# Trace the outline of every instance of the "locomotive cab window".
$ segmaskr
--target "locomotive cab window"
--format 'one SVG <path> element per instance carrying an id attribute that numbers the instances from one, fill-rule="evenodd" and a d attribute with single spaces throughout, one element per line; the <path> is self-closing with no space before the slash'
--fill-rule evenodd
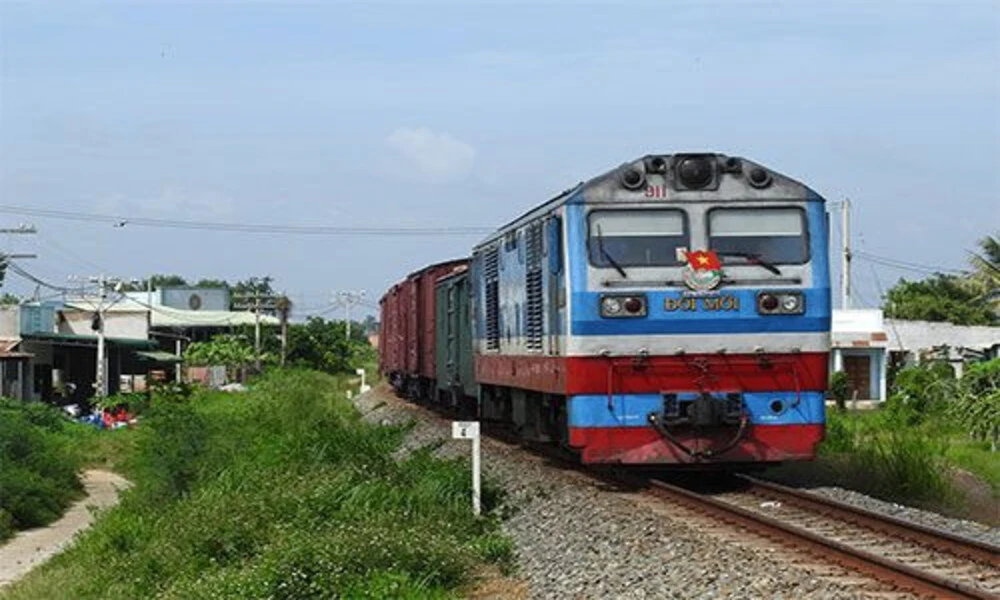
<path id="1" fill-rule="evenodd" d="M 671 266 L 680 264 L 677 257 L 677 249 L 690 245 L 685 212 L 678 210 L 595 210 L 590 213 L 588 221 L 589 232 L 588 243 L 588 254 L 592 265 L 599 267 L 632 266 Z"/>
<path id="2" fill-rule="evenodd" d="M 804 211 L 799 208 L 731 208 L 713 209 L 708 214 L 709 248 L 717 252 L 723 264 L 745 264 L 752 261 L 761 261 L 768 264 L 801 264 L 808 261 L 808 242 L 806 232 Z"/>

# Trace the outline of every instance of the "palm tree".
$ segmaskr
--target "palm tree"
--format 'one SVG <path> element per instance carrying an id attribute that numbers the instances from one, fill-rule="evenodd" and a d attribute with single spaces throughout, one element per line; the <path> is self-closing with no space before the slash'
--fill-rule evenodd
<path id="1" fill-rule="evenodd" d="M 996 235 L 984 237 L 977 242 L 981 252 L 970 252 L 970 263 L 973 270 L 970 276 L 970 281 L 979 295 L 983 299 L 993 308 L 994 312 L 1000 314 L 1000 241 Z"/>

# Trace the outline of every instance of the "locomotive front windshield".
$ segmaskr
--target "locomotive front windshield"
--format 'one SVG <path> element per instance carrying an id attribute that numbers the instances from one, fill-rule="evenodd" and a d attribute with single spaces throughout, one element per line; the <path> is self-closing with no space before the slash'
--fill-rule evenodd
<path id="1" fill-rule="evenodd" d="M 721 208 L 708 211 L 709 248 L 716 251 L 723 263 L 734 264 L 756 261 L 771 264 L 802 264 L 808 261 L 808 245 L 805 232 L 805 214 L 802 209 L 790 208 Z"/>
<path id="2" fill-rule="evenodd" d="M 670 266 L 680 264 L 677 254 L 678 248 L 685 248 L 690 244 L 685 214 L 678 210 L 598 210 L 590 213 L 589 226 L 588 253 L 592 264 L 599 267 L 642 266 Z"/>

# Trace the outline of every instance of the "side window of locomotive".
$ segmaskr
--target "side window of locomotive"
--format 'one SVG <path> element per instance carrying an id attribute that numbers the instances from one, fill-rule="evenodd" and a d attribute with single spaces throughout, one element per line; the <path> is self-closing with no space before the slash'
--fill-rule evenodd
<path id="1" fill-rule="evenodd" d="M 562 220 L 558 217 L 552 217 L 547 222 L 547 240 L 546 245 L 550 271 L 553 275 L 561 273 L 563 260 L 562 255 L 563 250 L 562 245 Z"/>
<path id="2" fill-rule="evenodd" d="M 740 264 L 754 259 L 776 264 L 801 264 L 807 262 L 809 257 L 805 213 L 801 208 L 723 208 L 710 210 L 708 217 L 709 248 L 718 252 L 723 264 Z"/>
<path id="3" fill-rule="evenodd" d="M 590 213 L 588 220 L 588 253 L 591 264 L 598 267 L 629 266 L 672 266 L 680 264 L 677 255 L 677 249 L 689 246 L 689 234 L 685 212 L 679 210 L 595 210 Z"/>

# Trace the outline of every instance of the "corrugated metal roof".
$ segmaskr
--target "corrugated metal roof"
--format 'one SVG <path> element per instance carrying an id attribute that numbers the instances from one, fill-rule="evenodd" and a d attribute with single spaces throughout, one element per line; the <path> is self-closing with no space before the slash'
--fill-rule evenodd
<path id="1" fill-rule="evenodd" d="M 942 322 L 914 321 L 894 319 L 886 319 L 886 332 L 890 338 L 889 345 L 891 349 L 903 348 L 909 350 L 923 350 L 942 345 L 984 350 L 1000 345 L 1000 327 L 984 326 L 965 326 Z"/>
<path id="2" fill-rule="evenodd" d="M 98 339 L 96 335 L 91 335 L 56 333 L 39 332 L 23 335 L 24 339 L 31 340 L 50 341 L 56 343 L 63 342 L 80 344 L 85 343 L 89 344 L 92 343 L 96 344 Z M 123 346 L 142 348 L 148 348 L 155 347 L 156 342 L 148 339 L 126 338 L 109 337 L 105 335 L 105 341 L 108 343 Z"/>

